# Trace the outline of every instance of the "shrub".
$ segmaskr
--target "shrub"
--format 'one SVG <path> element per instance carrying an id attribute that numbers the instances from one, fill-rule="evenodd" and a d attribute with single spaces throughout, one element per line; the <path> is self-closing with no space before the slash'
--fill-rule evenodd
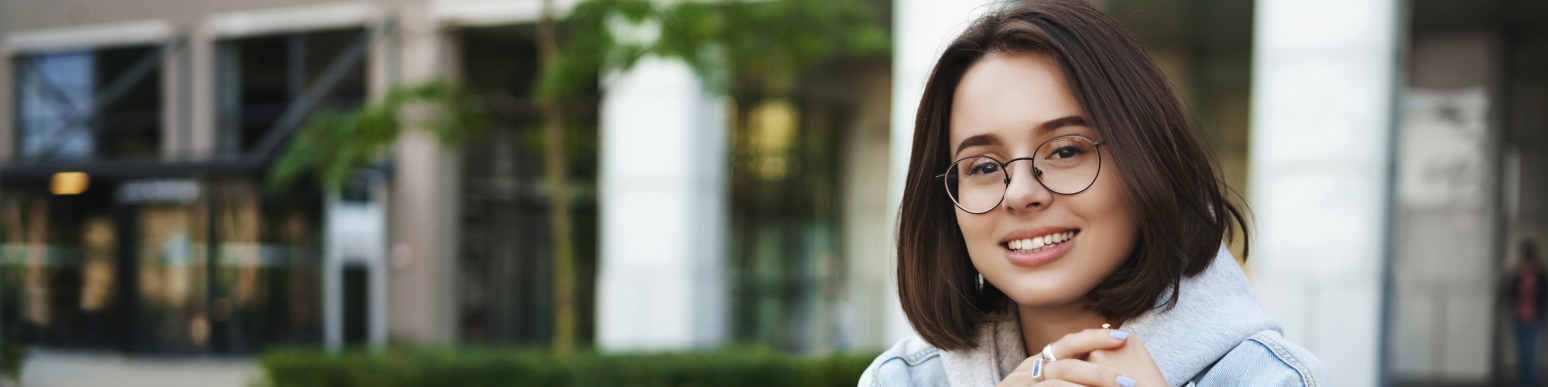
<path id="1" fill-rule="evenodd" d="M 268 385 L 275 387 L 331 387 L 506 386 L 567 387 L 616 386 L 671 387 L 745 386 L 852 386 L 876 354 L 840 354 L 823 357 L 789 357 L 768 349 L 736 348 L 690 353 L 601 355 L 588 353 L 561 358 L 533 350 L 396 348 L 375 354 L 356 350 L 333 353 L 317 348 L 283 348 L 264 352 L 259 361 Z"/>

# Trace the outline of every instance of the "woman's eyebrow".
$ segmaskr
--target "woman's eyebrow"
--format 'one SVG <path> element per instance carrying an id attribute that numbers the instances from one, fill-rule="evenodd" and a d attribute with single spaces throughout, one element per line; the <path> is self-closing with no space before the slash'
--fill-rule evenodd
<path id="1" fill-rule="evenodd" d="M 1089 126 L 1084 117 L 1078 116 L 1067 116 L 1047 121 L 1039 125 L 1035 129 L 1035 133 L 1041 135 L 1066 126 Z"/>
<path id="2" fill-rule="evenodd" d="M 957 148 L 955 154 L 959 154 L 965 149 L 973 146 L 990 145 L 1001 145 L 1002 143 L 998 138 L 998 137 L 992 134 L 981 134 L 965 138 Z"/>
<path id="3" fill-rule="evenodd" d="M 1035 128 L 1035 132 L 1039 135 L 1064 127 L 1071 126 L 1089 126 L 1084 117 L 1078 116 L 1067 116 L 1043 122 Z M 963 140 L 957 148 L 955 153 L 959 154 L 964 150 L 972 146 L 991 145 L 1002 145 L 1002 142 L 994 134 L 982 134 L 969 137 Z"/>

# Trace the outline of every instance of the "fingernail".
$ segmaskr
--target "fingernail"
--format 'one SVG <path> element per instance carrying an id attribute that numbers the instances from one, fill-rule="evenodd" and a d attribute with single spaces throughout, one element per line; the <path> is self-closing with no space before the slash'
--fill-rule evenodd
<path id="1" fill-rule="evenodd" d="M 1041 376 L 1041 371 L 1042 359 L 1035 359 L 1033 365 L 1032 375 L 1034 378 Z"/>
<path id="2" fill-rule="evenodd" d="M 1128 332 L 1121 330 L 1115 330 L 1110 333 L 1111 337 L 1121 340 L 1126 340 L 1130 334 Z"/>
<path id="3" fill-rule="evenodd" d="M 1124 376 L 1118 376 L 1116 380 L 1119 385 L 1125 387 L 1131 387 L 1135 386 L 1136 381 L 1131 378 Z"/>

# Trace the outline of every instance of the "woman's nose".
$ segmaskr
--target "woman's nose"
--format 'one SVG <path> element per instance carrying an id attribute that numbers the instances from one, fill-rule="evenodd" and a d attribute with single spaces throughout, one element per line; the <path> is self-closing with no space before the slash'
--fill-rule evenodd
<path id="1" fill-rule="evenodd" d="M 1053 194 L 1035 178 L 1036 171 L 1029 160 L 1009 170 L 1010 181 L 1006 189 L 1005 198 L 1003 204 L 1009 212 L 1023 211 L 1043 207 L 1052 199 Z"/>

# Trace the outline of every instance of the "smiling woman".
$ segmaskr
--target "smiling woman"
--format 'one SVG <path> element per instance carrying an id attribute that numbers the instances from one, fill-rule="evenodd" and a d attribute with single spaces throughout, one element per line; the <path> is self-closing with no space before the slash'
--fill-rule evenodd
<path id="1" fill-rule="evenodd" d="M 1282 337 L 1278 322 L 1264 313 L 1239 267 L 1221 241 L 1247 225 L 1243 211 L 1226 199 L 1231 193 L 1163 74 L 1137 42 L 1113 18 L 1079 0 L 1045 0 L 983 16 L 945 49 L 929 78 L 919 107 L 898 228 L 898 291 L 907 317 L 921 339 L 905 339 L 874 361 L 860 385 L 1087 385 L 1091 386 L 1178 385 L 1314 385 L 1325 383 L 1326 375 L 1316 357 Z"/>

